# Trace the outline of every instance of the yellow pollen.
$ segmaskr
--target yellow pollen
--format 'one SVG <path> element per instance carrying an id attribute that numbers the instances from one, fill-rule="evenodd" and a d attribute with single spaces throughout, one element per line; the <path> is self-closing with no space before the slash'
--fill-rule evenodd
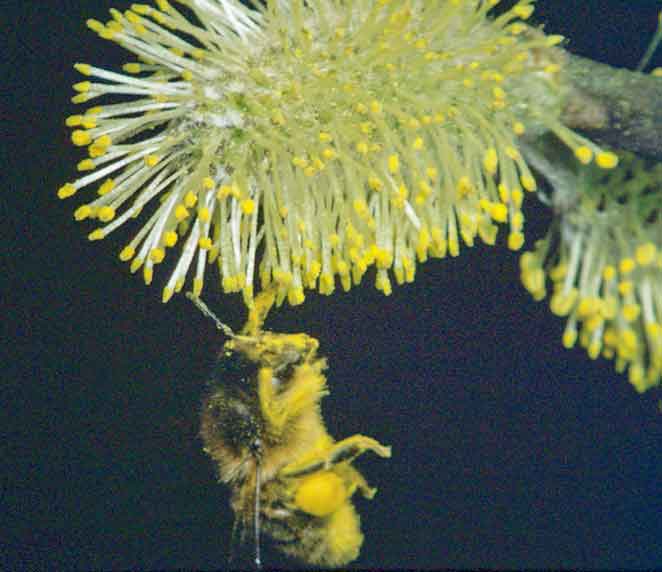
<path id="1" fill-rule="evenodd" d="M 241 201 L 240 206 L 243 213 L 247 215 L 251 215 L 254 212 L 255 208 L 255 202 L 251 199 L 245 199 Z"/>
<path id="2" fill-rule="evenodd" d="M 174 231 L 168 231 L 164 234 L 163 241 L 164 245 L 167 247 L 174 247 L 178 240 L 178 234 Z"/>
<path id="3" fill-rule="evenodd" d="M 187 208 L 191 208 L 194 207 L 197 202 L 197 195 L 192 191 L 188 191 L 184 198 L 184 204 Z"/>
<path id="4" fill-rule="evenodd" d="M 72 183 L 67 183 L 59 189 L 57 194 L 60 199 L 64 199 L 73 196 L 77 190 Z"/>
<path id="5" fill-rule="evenodd" d="M 618 157 L 615 153 L 609 152 L 599 152 L 596 158 L 596 164 L 600 167 L 604 169 L 611 169 L 615 168 L 618 164 Z"/>
<path id="6" fill-rule="evenodd" d="M 388 168 L 390 172 L 394 174 L 398 172 L 399 170 L 399 159 L 397 155 L 393 154 L 388 157 Z"/>
<path id="7" fill-rule="evenodd" d="M 580 162 L 584 164 L 588 164 L 592 161 L 593 157 L 593 151 L 589 147 L 585 146 L 579 146 L 575 151 L 575 155 Z"/>
<path id="8" fill-rule="evenodd" d="M 179 221 L 181 221 L 187 218 L 189 214 L 188 210 L 186 208 L 183 204 L 179 204 L 175 209 L 175 218 Z"/>
<path id="9" fill-rule="evenodd" d="M 486 152 L 483 161 L 483 165 L 486 172 L 491 175 L 495 175 L 497 171 L 498 163 L 498 158 L 497 153 L 495 148 L 489 147 Z"/>
<path id="10" fill-rule="evenodd" d="M 98 214 L 98 218 L 103 222 L 108 222 L 112 220 L 115 216 L 115 211 L 112 207 L 108 206 L 104 206 L 99 209 Z"/>

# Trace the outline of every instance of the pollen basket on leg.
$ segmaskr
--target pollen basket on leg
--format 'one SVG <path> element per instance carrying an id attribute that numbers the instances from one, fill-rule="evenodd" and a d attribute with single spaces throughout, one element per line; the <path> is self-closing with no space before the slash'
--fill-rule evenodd
<path id="1" fill-rule="evenodd" d="M 477 237 L 489 244 L 495 243 L 498 223 L 509 225 L 508 247 L 519 250 L 524 240 L 521 208 L 524 194 L 537 186 L 518 149 L 517 138 L 529 127 L 553 130 L 584 162 L 596 155 L 601 166 L 612 167 L 615 160 L 559 124 L 555 111 L 559 89 L 553 44 L 558 41 L 526 26 L 533 4 L 525 0 L 495 18 L 489 13 L 494 1 L 341 2 L 337 0 L 270 2 L 250 10 L 235 0 L 189 0 L 172 3 L 161 0 L 154 6 L 135 4 L 124 13 L 112 9 L 110 22 L 88 21 L 88 26 L 102 38 L 119 44 L 133 56 L 119 72 L 83 63 L 75 66 L 85 79 L 74 86 L 76 103 L 94 102 L 94 106 L 67 119 L 75 146 L 87 147 L 89 157 L 79 162 L 80 177 L 59 189 L 60 198 L 97 191 L 96 195 L 75 211 L 76 220 L 95 219 L 102 224 L 89 235 L 98 240 L 124 225 L 134 233 L 119 255 L 150 284 L 156 266 L 173 260 L 162 298 L 166 301 L 189 281 L 200 294 L 209 264 L 215 266 L 224 292 L 242 292 L 247 304 L 258 289 L 275 283 L 281 300 L 301 304 L 306 288 L 328 294 L 358 284 L 371 266 L 376 268 L 376 287 L 389 295 L 393 276 L 398 284 L 414 280 L 416 261 L 459 254 L 461 242 L 471 247 Z"/>

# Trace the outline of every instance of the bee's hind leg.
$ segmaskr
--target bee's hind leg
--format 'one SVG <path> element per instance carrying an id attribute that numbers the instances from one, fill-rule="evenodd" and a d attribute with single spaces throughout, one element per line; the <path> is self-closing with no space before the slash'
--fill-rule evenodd
<path id="1" fill-rule="evenodd" d="M 354 435 L 335 443 L 326 450 L 313 458 L 309 458 L 302 462 L 293 463 L 283 468 L 281 474 L 286 477 L 301 477 L 322 470 L 328 470 L 342 463 L 350 464 L 355 459 L 362 454 L 368 451 L 372 451 L 380 457 L 387 458 L 391 457 L 391 448 L 383 445 L 374 439 L 363 435 Z"/>

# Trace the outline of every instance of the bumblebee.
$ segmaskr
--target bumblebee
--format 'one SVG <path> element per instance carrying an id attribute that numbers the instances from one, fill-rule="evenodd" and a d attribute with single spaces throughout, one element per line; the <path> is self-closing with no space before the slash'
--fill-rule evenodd
<path id="1" fill-rule="evenodd" d="M 369 437 L 357 434 L 337 442 L 327 432 L 320 410 L 320 400 L 328 393 L 325 375 L 326 361 L 317 355 L 318 341 L 304 333 L 287 334 L 262 331 L 262 324 L 275 299 L 275 293 L 266 291 L 255 299 L 246 324 L 238 335 L 216 319 L 198 297 L 189 296 L 203 312 L 213 318 L 229 338 L 224 345 L 201 407 L 201 435 L 205 451 L 217 464 L 220 481 L 229 485 L 232 494 L 231 504 L 235 517 L 233 544 L 239 533 L 242 543 L 251 530 L 255 541 L 255 563 L 260 566 L 260 533 L 267 535 L 278 550 L 307 564 L 332 567 L 341 566 L 357 558 L 363 541 L 359 517 L 351 500 L 355 491 L 370 499 L 377 493 L 351 463 L 364 452 L 371 451 L 381 457 L 390 457 L 392 450 Z"/>

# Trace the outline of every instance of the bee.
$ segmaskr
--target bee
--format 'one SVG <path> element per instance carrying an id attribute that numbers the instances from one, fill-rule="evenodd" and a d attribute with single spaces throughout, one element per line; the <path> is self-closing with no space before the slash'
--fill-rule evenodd
<path id="1" fill-rule="evenodd" d="M 268 290 L 257 296 L 249 313 L 248 321 L 240 333 L 236 334 L 213 315 L 200 299 L 191 294 L 189 298 L 228 336 L 209 384 L 209 391 L 202 403 L 200 433 L 205 451 L 217 465 L 219 480 L 231 488 L 231 504 L 235 517 L 232 537 L 244 543 L 251 530 L 255 543 L 255 564 L 261 566 L 260 536 L 263 532 L 280 552 L 311 565 L 337 567 L 357 559 L 363 541 L 359 516 L 350 498 L 357 492 L 370 500 L 377 493 L 351 463 L 368 450 L 384 458 L 390 457 L 392 449 L 365 435 L 354 435 L 337 442 L 329 435 L 320 411 L 320 401 L 328 392 L 325 375 L 326 360 L 318 355 L 318 341 L 304 333 L 290 334 L 266 331 L 261 328 L 276 294 Z"/>

